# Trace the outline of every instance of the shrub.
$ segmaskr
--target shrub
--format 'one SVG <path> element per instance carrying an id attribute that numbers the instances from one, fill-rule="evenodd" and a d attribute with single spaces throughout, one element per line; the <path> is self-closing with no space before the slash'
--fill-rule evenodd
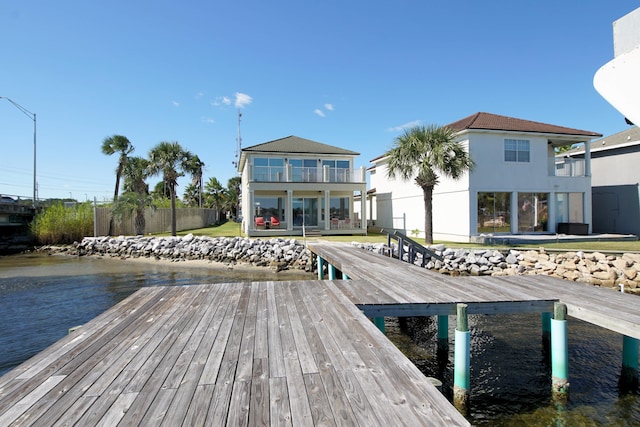
<path id="1" fill-rule="evenodd" d="M 86 202 L 84 203 L 78 203 L 68 207 L 61 203 L 54 204 L 39 213 L 31 225 L 31 231 L 38 244 L 66 244 L 82 240 L 83 237 L 93 235 L 94 219 L 92 202 Z"/>

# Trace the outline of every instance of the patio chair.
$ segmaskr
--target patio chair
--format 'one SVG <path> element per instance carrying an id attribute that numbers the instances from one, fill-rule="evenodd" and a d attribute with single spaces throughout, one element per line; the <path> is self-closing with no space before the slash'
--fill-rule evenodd
<path id="1" fill-rule="evenodd" d="M 350 218 L 345 218 L 344 222 L 343 224 L 344 228 L 350 228 L 350 222 L 351 222 Z"/>
<path id="2" fill-rule="evenodd" d="M 331 229 L 338 229 L 339 227 L 339 222 L 338 218 L 332 218 L 331 221 Z"/>
<path id="3" fill-rule="evenodd" d="M 255 217 L 254 221 L 255 225 L 256 228 L 261 227 L 266 228 L 264 217 Z"/>
<path id="4" fill-rule="evenodd" d="M 272 228 L 275 227 L 279 227 L 280 223 L 279 219 L 273 216 L 271 216 L 270 219 L 270 225 Z"/>

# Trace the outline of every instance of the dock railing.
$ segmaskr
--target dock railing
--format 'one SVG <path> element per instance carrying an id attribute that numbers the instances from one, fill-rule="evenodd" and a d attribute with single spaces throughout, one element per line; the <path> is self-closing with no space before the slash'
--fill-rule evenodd
<path id="1" fill-rule="evenodd" d="M 391 249 L 391 241 L 392 239 L 397 241 L 398 251 L 398 260 L 404 260 L 405 246 L 407 247 L 408 259 L 409 263 L 414 264 L 416 256 L 419 252 L 422 256 L 421 265 L 424 268 L 429 258 L 434 258 L 443 262 L 443 258 L 424 246 L 410 238 L 400 231 L 395 230 L 391 233 L 387 233 L 387 244 L 390 249 L 389 256 L 393 258 L 393 252 Z"/>

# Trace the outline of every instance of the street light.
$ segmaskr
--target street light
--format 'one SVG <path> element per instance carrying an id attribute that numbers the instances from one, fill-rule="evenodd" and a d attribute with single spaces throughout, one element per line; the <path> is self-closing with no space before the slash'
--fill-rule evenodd
<path id="1" fill-rule="evenodd" d="M 33 138 L 33 147 L 34 145 L 33 154 L 33 207 L 37 209 L 36 188 L 37 185 L 36 180 L 36 114 L 31 112 L 22 106 L 10 99 L 6 97 L 0 96 L 0 99 L 5 99 L 18 109 L 24 114 L 32 120 L 34 125 Z"/>

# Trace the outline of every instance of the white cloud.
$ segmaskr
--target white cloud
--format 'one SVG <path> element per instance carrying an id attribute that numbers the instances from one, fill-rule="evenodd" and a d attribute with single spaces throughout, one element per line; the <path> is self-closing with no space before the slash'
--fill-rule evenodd
<path id="1" fill-rule="evenodd" d="M 202 91 L 195 94 L 195 99 L 199 99 L 203 97 L 205 95 Z"/>
<path id="2" fill-rule="evenodd" d="M 315 112 L 313 113 L 320 117 L 324 117 L 326 116 L 324 112 L 320 109 L 316 109 L 312 112 Z"/>
<path id="3" fill-rule="evenodd" d="M 420 120 L 413 120 L 415 121 L 408 122 L 404 124 L 398 126 L 392 127 L 387 129 L 387 131 L 392 132 L 396 132 L 411 128 L 419 125 L 423 122 Z"/>
<path id="4" fill-rule="evenodd" d="M 180 105 L 181 104 L 177 101 L 172 101 L 172 103 L 175 107 L 179 107 Z"/>
<path id="5" fill-rule="evenodd" d="M 202 122 L 207 123 L 215 123 L 215 119 L 208 117 L 204 117 L 203 119 L 202 117 Z"/>
<path id="6" fill-rule="evenodd" d="M 217 97 L 213 102 L 212 100 L 211 105 L 216 107 L 223 106 L 227 106 L 231 105 L 231 100 L 229 97 L 225 96 L 220 96 L 222 97 Z"/>
<path id="7" fill-rule="evenodd" d="M 324 108 L 329 111 L 333 111 L 334 109 L 333 105 L 328 103 L 326 104 L 324 104 Z"/>
<path id="8" fill-rule="evenodd" d="M 252 100 L 252 97 L 246 94 L 238 92 L 237 92 L 233 95 L 235 95 L 235 103 L 234 103 L 236 108 L 242 108 L 246 106 L 247 105 L 251 104 Z"/>

